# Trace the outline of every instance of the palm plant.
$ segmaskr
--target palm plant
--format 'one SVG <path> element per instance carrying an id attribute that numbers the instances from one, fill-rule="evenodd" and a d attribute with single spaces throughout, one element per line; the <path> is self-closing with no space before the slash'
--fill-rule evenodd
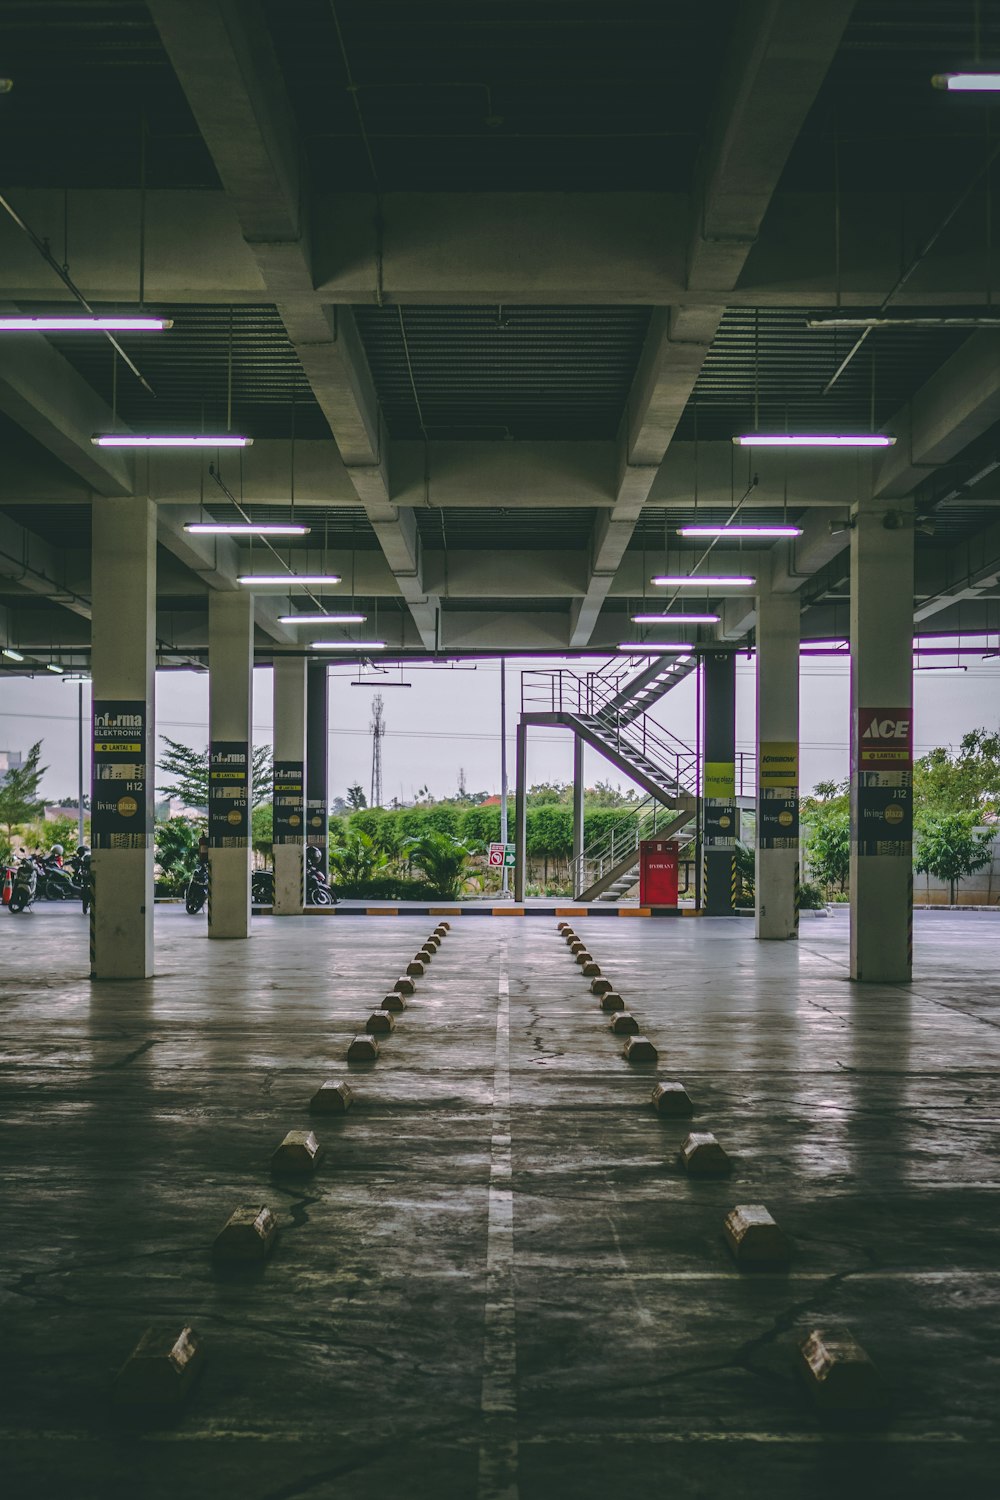
<path id="1" fill-rule="evenodd" d="M 346 883 L 362 883 L 371 879 L 386 868 L 390 862 L 388 854 L 378 848 L 371 836 L 359 830 L 352 829 L 347 834 L 343 845 L 332 845 L 329 851 L 330 865 Z"/>
<path id="2" fill-rule="evenodd" d="M 433 831 L 405 841 L 404 851 L 408 860 L 422 872 L 435 895 L 443 900 L 456 900 L 464 882 L 465 870 L 471 851 L 463 842 L 445 833 Z"/>

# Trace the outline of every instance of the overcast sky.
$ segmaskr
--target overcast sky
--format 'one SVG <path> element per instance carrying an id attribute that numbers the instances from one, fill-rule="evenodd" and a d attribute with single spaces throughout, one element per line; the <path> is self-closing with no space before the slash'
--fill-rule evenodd
<path id="1" fill-rule="evenodd" d="M 462 769 L 469 791 L 500 791 L 500 664 L 491 661 L 446 668 L 410 667 L 401 675 L 409 690 L 385 685 L 401 678 L 397 668 L 363 686 L 350 685 L 357 674 L 340 665 L 331 669 L 330 721 L 331 799 L 357 780 L 368 790 L 371 772 L 370 716 L 373 693 L 382 687 L 387 728 L 383 749 L 384 799 L 409 800 L 424 783 L 439 797 L 455 792 Z M 77 684 L 48 676 L 32 679 L 5 677 L 0 684 L 0 749 L 25 750 L 35 739 L 43 739 L 44 760 L 50 768 L 41 790 L 48 800 L 75 795 L 77 780 Z M 1000 662 L 969 657 L 965 672 L 952 666 L 915 673 L 915 750 L 918 755 L 937 744 L 957 744 L 964 732 L 981 724 L 996 729 L 1000 720 Z M 848 669 L 845 661 L 830 662 L 812 657 L 801 660 L 801 786 L 807 791 L 819 780 L 844 778 L 848 771 Z M 202 749 L 207 742 L 208 674 L 170 672 L 157 674 L 158 731 Z M 570 780 L 572 768 L 572 736 L 554 729 L 536 729 L 530 735 L 529 782 Z M 693 743 L 695 707 L 694 680 L 690 678 L 655 707 L 655 717 L 682 740 Z M 754 735 L 754 663 L 737 658 L 737 730 L 739 749 L 751 749 Z M 271 673 L 261 668 L 255 672 L 255 740 L 270 742 L 272 731 Z M 508 664 L 508 748 L 513 785 L 514 729 L 520 701 L 520 675 L 529 663 Z M 587 750 L 587 783 L 602 777 L 621 784 L 623 777 L 596 754 Z M 84 714 L 89 712 L 89 686 L 84 685 Z M 529 665 L 538 668 L 557 664 L 540 661 Z"/>

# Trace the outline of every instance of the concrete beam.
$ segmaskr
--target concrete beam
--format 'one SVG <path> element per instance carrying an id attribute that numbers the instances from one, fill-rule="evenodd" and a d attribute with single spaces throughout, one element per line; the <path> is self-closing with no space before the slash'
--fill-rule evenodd
<path id="1" fill-rule="evenodd" d="M 772 553 L 769 574 L 771 593 L 795 593 L 821 569 L 848 548 L 850 540 L 849 512 L 850 500 L 841 507 L 836 509 L 817 509 L 809 513 L 802 522 L 802 537 L 775 545 Z M 831 532 L 831 524 L 841 529 Z"/>
<path id="2" fill-rule="evenodd" d="M 886 427 L 898 440 L 882 459 L 875 476 L 874 495 L 885 498 L 906 498 L 934 467 L 949 462 L 1000 419 L 1000 333 L 986 330 L 974 334 L 929 378 L 906 406 L 900 409 Z"/>
<path id="3" fill-rule="evenodd" d="M 758 233 L 789 154 L 834 55 L 854 0 L 744 0 L 725 58 L 695 199 L 696 211 L 687 253 L 687 288 L 734 289 Z M 620 476 L 611 515 L 595 522 L 592 573 L 586 595 L 574 612 L 570 644 L 581 646 L 589 641 L 612 581 L 691 394 L 725 310 L 725 297 L 715 303 L 659 309 L 654 313 L 626 407 L 620 435 Z"/>
<path id="4" fill-rule="evenodd" d="M 384 299 L 404 306 L 491 303 L 676 306 L 720 305 L 835 308 L 838 304 L 830 239 L 835 207 L 829 192 L 776 193 L 736 286 L 688 286 L 692 212 L 685 195 L 654 193 L 391 193 L 384 196 L 381 268 Z M 223 191 L 149 190 L 146 195 L 146 297 L 151 304 L 257 304 L 273 300 L 261 270 L 257 246 L 246 241 L 232 203 Z M 931 231 L 951 205 L 953 194 L 843 193 L 840 205 L 842 232 L 841 302 L 876 307 L 899 275 L 899 225 L 904 221 L 914 244 Z M 139 194 L 133 189 L 71 189 L 68 194 L 74 275 L 95 302 L 127 303 L 135 301 Z M 369 193 L 313 194 L 309 227 L 316 294 L 323 304 L 373 305 L 376 301 L 375 199 Z M 980 307 L 987 276 L 981 235 L 970 229 L 937 248 L 906 291 L 910 306 Z M 24 237 L 4 218 L 0 223 L 0 298 L 50 304 L 69 299 Z M 14 204 L 40 236 L 62 243 L 64 192 L 23 186 L 12 189 Z M 984 200 L 969 200 L 968 226 L 983 223 Z"/>
<path id="5" fill-rule="evenodd" d="M 0 578 L 15 584 L 20 588 L 86 619 L 91 617 L 90 599 L 67 586 L 65 556 L 42 539 L 0 513 Z"/>
<path id="6" fill-rule="evenodd" d="M 132 494 L 131 462 L 123 453 L 95 448 L 91 440 L 94 432 L 110 430 L 113 418 L 109 407 L 42 334 L 28 334 L 0 341 L 0 409 L 39 444 L 98 493 L 111 497 Z"/>
<path id="7" fill-rule="evenodd" d="M 719 79 L 718 92 L 701 159 L 688 255 L 688 287 L 692 290 L 735 286 L 760 231 L 784 166 L 838 48 L 856 0 L 742 0 Z"/>
<path id="8" fill-rule="evenodd" d="M 348 475 L 387 558 L 426 647 L 436 643 L 438 605 L 421 583 L 419 538 L 413 515 L 393 502 L 389 480 L 385 424 L 350 309 L 325 307 L 316 293 L 308 228 L 309 196 L 293 114 L 260 5 L 251 0 L 151 0 L 152 15 L 247 240 L 337 444 Z"/>

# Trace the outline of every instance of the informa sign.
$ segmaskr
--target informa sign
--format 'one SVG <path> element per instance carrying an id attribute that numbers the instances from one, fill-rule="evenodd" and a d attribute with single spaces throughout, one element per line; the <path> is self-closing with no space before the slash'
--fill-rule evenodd
<path id="1" fill-rule="evenodd" d="M 910 708 L 862 708 L 858 710 L 857 734 L 854 748 L 856 769 L 854 781 L 856 833 L 859 855 L 911 858 L 913 831 L 912 745 L 912 718 Z"/>
<path id="2" fill-rule="evenodd" d="M 326 843 L 328 830 L 328 822 L 325 803 L 322 799 L 309 799 L 306 805 L 306 840 L 309 845 L 322 846 Z"/>
<path id="3" fill-rule="evenodd" d="M 146 705 L 143 700 L 95 700 L 93 704 L 92 809 L 92 846 L 96 849 L 139 849 L 148 847 L 152 831 L 152 809 L 147 777 L 147 738 Z"/>
<path id="4" fill-rule="evenodd" d="M 799 841 L 798 747 L 796 742 L 762 741 L 760 745 L 758 776 L 757 841 L 761 849 L 797 849 Z"/>
<path id="5" fill-rule="evenodd" d="M 273 841 L 275 845 L 302 842 L 304 837 L 304 761 L 276 761 L 273 768 Z"/>
<path id="6" fill-rule="evenodd" d="M 247 741 L 229 741 L 213 740 L 210 747 L 209 786 L 209 839 L 212 848 L 248 848 L 250 834 L 249 781 L 249 747 Z"/>
<path id="7" fill-rule="evenodd" d="M 515 864 L 515 845 L 498 842 L 490 842 L 488 849 L 488 866 L 493 867 L 505 867 L 512 868 Z"/>

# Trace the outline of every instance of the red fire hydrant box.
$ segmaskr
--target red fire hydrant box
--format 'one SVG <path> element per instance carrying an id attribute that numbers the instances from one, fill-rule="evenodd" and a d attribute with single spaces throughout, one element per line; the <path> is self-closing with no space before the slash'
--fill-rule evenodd
<path id="1" fill-rule="evenodd" d="M 644 839 L 639 843 L 640 861 L 639 901 L 641 905 L 674 907 L 678 906 L 679 869 L 678 847 L 676 841 L 671 839 Z"/>

